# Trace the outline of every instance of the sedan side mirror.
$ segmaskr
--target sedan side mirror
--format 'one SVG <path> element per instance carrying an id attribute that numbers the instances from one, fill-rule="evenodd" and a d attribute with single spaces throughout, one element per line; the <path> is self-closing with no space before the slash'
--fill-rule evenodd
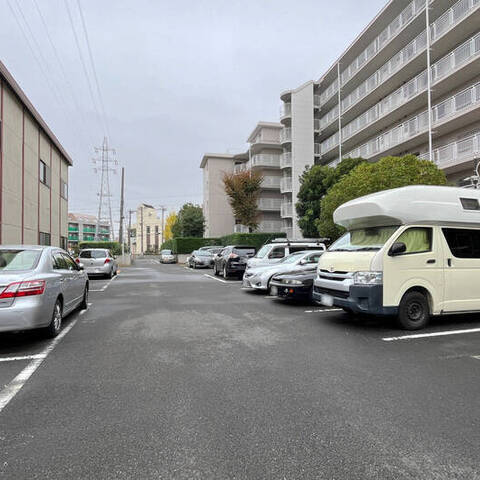
<path id="1" fill-rule="evenodd" d="M 299 264 L 302 265 L 306 265 L 307 263 L 308 262 L 304 259 L 300 260 Z"/>
<path id="2" fill-rule="evenodd" d="M 388 253 L 389 256 L 397 256 L 402 254 L 406 252 L 407 250 L 406 244 L 402 242 L 395 242 L 391 247 Z"/>

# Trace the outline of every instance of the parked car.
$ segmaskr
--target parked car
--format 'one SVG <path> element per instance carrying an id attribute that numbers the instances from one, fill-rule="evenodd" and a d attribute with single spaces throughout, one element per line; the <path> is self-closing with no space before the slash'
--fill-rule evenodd
<path id="1" fill-rule="evenodd" d="M 165 250 L 161 250 L 160 255 L 159 262 L 165 264 L 176 263 L 177 261 L 177 257 L 173 252 L 172 250 L 164 249 Z"/>
<path id="2" fill-rule="evenodd" d="M 324 243 L 325 239 L 299 240 L 288 240 L 284 238 L 278 238 L 269 243 L 262 246 L 253 258 L 249 259 L 248 264 L 249 267 L 257 266 L 276 263 L 280 260 L 291 254 L 299 251 L 314 250 L 320 250 L 325 251 L 326 247 Z"/>
<path id="3" fill-rule="evenodd" d="M 313 264 L 304 270 L 296 269 L 288 272 L 274 275 L 271 280 L 270 285 L 270 295 L 284 299 L 306 301 L 314 302 L 313 297 L 313 283 L 317 273 L 317 264 Z"/>
<path id="4" fill-rule="evenodd" d="M 274 275 L 287 272 L 294 270 L 306 270 L 317 266 L 319 260 L 324 251 L 318 250 L 316 251 L 302 251 L 293 253 L 277 262 L 277 263 L 254 267 L 248 266 L 243 277 L 243 287 L 246 288 L 269 291 L 271 286 L 271 280 Z"/>
<path id="5" fill-rule="evenodd" d="M 117 274 L 118 269 L 118 265 L 114 257 L 108 249 L 96 248 L 87 249 L 81 250 L 77 259 L 77 263 L 82 263 L 88 276 L 102 276 L 110 278 Z"/>
<path id="6" fill-rule="evenodd" d="M 63 318 L 77 308 L 87 308 L 88 296 L 88 277 L 84 270 L 82 265 L 78 265 L 66 251 L 55 247 L 33 246 L 0 246 L 0 332 L 43 328 L 46 336 L 53 337 L 60 332 Z"/>
<path id="7" fill-rule="evenodd" d="M 222 274 L 225 279 L 233 275 L 241 276 L 245 271 L 248 259 L 254 256 L 256 252 L 255 247 L 242 245 L 225 246 L 214 258 L 214 274 L 217 275 Z"/>
<path id="8" fill-rule="evenodd" d="M 214 255 L 211 251 L 207 250 L 195 250 L 188 258 L 188 266 L 191 268 L 212 268 L 214 260 Z"/>

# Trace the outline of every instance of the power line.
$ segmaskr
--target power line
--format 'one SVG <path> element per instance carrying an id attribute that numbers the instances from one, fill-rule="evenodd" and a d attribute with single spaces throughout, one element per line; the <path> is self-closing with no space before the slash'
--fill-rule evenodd
<path id="1" fill-rule="evenodd" d="M 95 97 L 90 79 L 83 54 L 75 27 L 71 11 L 67 0 L 64 1 L 69 19 L 71 28 L 75 41 L 84 74 L 87 81 L 89 91 L 93 106 L 96 112 L 102 123 L 105 134 L 107 134 L 107 131 L 104 118 L 100 113 L 98 107 Z"/>

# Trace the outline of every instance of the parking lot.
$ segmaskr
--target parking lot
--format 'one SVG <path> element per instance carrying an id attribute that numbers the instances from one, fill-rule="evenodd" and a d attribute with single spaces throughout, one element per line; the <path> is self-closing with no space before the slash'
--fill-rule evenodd
<path id="1" fill-rule="evenodd" d="M 415 333 L 398 330 L 393 320 L 350 317 L 340 310 L 305 304 L 292 304 L 265 297 L 264 293 L 242 290 L 240 280 L 214 277 L 211 269 L 191 270 L 179 265 L 160 265 L 156 259 L 145 259 L 124 270 L 113 280 L 92 280 L 89 309 L 72 315 L 65 322 L 62 336 L 46 341 L 34 332 L 0 335 L 0 437 L 2 445 L 0 472 L 7 478 L 356 478 L 400 479 L 479 478 L 480 436 L 479 431 L 480 318 L 474 316 L 436 318 L 427 329 Z"/>

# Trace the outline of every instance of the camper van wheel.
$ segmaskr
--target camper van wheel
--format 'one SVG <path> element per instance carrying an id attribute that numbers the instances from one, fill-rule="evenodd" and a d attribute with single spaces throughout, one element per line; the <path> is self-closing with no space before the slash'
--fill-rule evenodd
<path id="1" fill-rule="evenodd" d="M 409 330 L 415 330 L 424 328 L 427 324 L 430 317 L 428 300 L 424 294 L 418 291 L 412 291 L 406 293 L 402 299 L 399 308 L 398 320 L 402 328 Z"/>

